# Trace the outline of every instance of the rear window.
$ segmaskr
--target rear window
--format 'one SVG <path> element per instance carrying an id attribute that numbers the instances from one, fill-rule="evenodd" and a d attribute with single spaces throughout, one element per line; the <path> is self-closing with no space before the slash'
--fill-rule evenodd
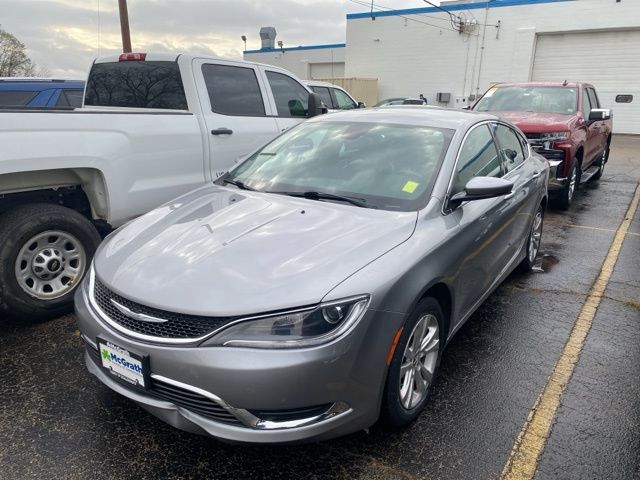
<path id="1" fill-rule="evenodd" d="M 38 92 L 32 91 L 0 91 L 0 106 L 4 106 L 8 107 L 13 106 L 26 106 L 29 102 Z"/>
<path id="2" fill-rule="evenodd" d="M 177 62 L 167 61 L 125 61 L 93 64 L 88 80 L 85 97 L 85 106 L 101 106 L 188 110 L 187 103 L 179 68 Z"/>

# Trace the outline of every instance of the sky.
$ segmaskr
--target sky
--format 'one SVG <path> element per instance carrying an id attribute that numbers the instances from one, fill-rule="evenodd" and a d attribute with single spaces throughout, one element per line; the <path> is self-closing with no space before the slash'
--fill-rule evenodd
<path id="1" fill-rule="evenodd" d="M 128 5 L 133 51 L 169 51 L 204 54 L 237 59 L 241 58 L 244 46 L 240 36 L 247 35 L 247 49 L 260 49 L 259 29 L 263 26 L 274 26 L 277 31 L 277 40 L 282 40 L 285 47 L 290 46 L 345 42 L 346 13 L 368 11 L 369 8 L 355 2 L 368 3 L 365 0 L 128 0 Z M 121 42 L 117 0 L 0 0 L 0 27 L 14 35 L 26 45 L 28 54 L 37 65 L 54 77 L 85 79 L 91 62 L 95 57 L 121 51 Z M 423 7 L 427 5 L 421 0 L 375 0 L 378 9 Z"/>

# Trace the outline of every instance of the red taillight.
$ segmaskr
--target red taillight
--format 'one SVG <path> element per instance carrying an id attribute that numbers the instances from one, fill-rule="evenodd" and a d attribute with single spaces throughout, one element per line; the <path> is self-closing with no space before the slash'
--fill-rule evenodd
<path id="1" fill-rule="evenodd" d="M 146 53 L 121 53 L 119 57 L 119 61 L 144 61 L 146 57 Z"/>

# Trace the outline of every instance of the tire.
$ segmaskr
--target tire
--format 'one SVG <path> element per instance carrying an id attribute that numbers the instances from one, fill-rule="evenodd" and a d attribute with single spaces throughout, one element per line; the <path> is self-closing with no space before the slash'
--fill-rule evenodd
<path id="1" fill-rule="evenodd" d="M 574 158 L 568 176 L 569 180 L 567 184 L 558 194 L 554 201 L 554 205 L 561 210 L 567 210 L 573 202 L 576 192 L 580 182 L 580 174 L 579 163 L 576 158 Z"/>
<path id="2" fill-rule="evenodd" d="M 437 300 L 431 297 L 427 297 L 419 302 L 405 324 L 390 364 L 383 397 L 382 418 L 385 423 L 393 427 L 402 427 L 413 421 L 423 409 L 428 399 L 431 390 L 431 386 L 437 375 L 445 342 L 444 315 L 441 307 Z M 426 343 L 429 350 L 422 362 L 415 360 L 415 367 L 406 368 L 407 373 L 401 374 L 402 365 L 412 365 L 412 361 L 408 358 L 409 352 L 408 345 L 413 346 L 414 335 L 420 327 L 419 323 L 426 325 L 425 339 L 431 334 L 431 340 Z M 430 381 L 420 383 L 424 388 L 418 397 L 417 393 L 417 382 L 412 381 L 411 394 L 403 396 L 404 385 L 410 370 L 416 371 L 418 363 L 423 363 L 426 369 L 430 374 Z M 425 380 L 421 373 L 417 380 Z M 432 331 L 437 325 L 437 331 Z M 405 403 L 407 397 L 409 401 Z"/>
<path id="3" fill-rule="evenodd" d="M 58 205 L 42 203 L 21 206 L 4 213 L 0 218 L 0 314 L 26 320 L 40 320 L 57 316 L 71 311 L 74 292 L 87 270 L 101 238 L 93 224 L 78 212 Z"/>
<path id="4" fill-rule="evenodd" d="M 544 219 L 544 210 L 541 204 L 537 210 L 534 216 L 529 233 L 526 245 L 526 256 L 520 264 L 518 269 L 523 272 L 528 272 L 533 269 L 537 255 L 538 255 L 541 242 Z"/>

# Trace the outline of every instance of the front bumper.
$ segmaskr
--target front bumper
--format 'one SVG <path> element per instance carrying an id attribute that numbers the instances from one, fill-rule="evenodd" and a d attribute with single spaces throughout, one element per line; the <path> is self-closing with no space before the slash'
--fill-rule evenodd
<path id="1" fill-rule="evenodd" d="M 90 372 L 111 389 L 133 400 L 154 415 L 173 426 L 194 433 L 207 434 L 230 441 L 260 443 L 287 443 L 326 439 L 347 434 L 370 426 L 377 420 L 386 372 L 386 354 L 395 332 L 403 320 L 403 315 L 368 311 L 352 331 L 331 343 L 312 348 L 289 350 L 267 350 L 231 347 L 173 346 L 144 343 L 125 336 L 102 321 L 89 302 L 87 289 L 83 286 L 76 292 L 76 314 L 80 330 L 87 346 L 86 365 Z M 101 367 L 95 343 L 98 336 L 129 350 L 149 356 L 152 381 L 151 390 L 143 390 L 123 383 Z M 153 389 L 156 381 L 179 387 L 189 402 L 171 392 L 163 396 Z M 208 399 L 213 403 L 201 408 Z M 302 412 L 292 416 L 291 411 Z"/>
<path id="2" fill-rule="evenodd" d="M 568 178 L 564 176 L 564 160 L 548 160 L 549 166 L 550 167 L 548 189 L 551 194 L 558 191 L 564 189 L 568 182 Z"/>

